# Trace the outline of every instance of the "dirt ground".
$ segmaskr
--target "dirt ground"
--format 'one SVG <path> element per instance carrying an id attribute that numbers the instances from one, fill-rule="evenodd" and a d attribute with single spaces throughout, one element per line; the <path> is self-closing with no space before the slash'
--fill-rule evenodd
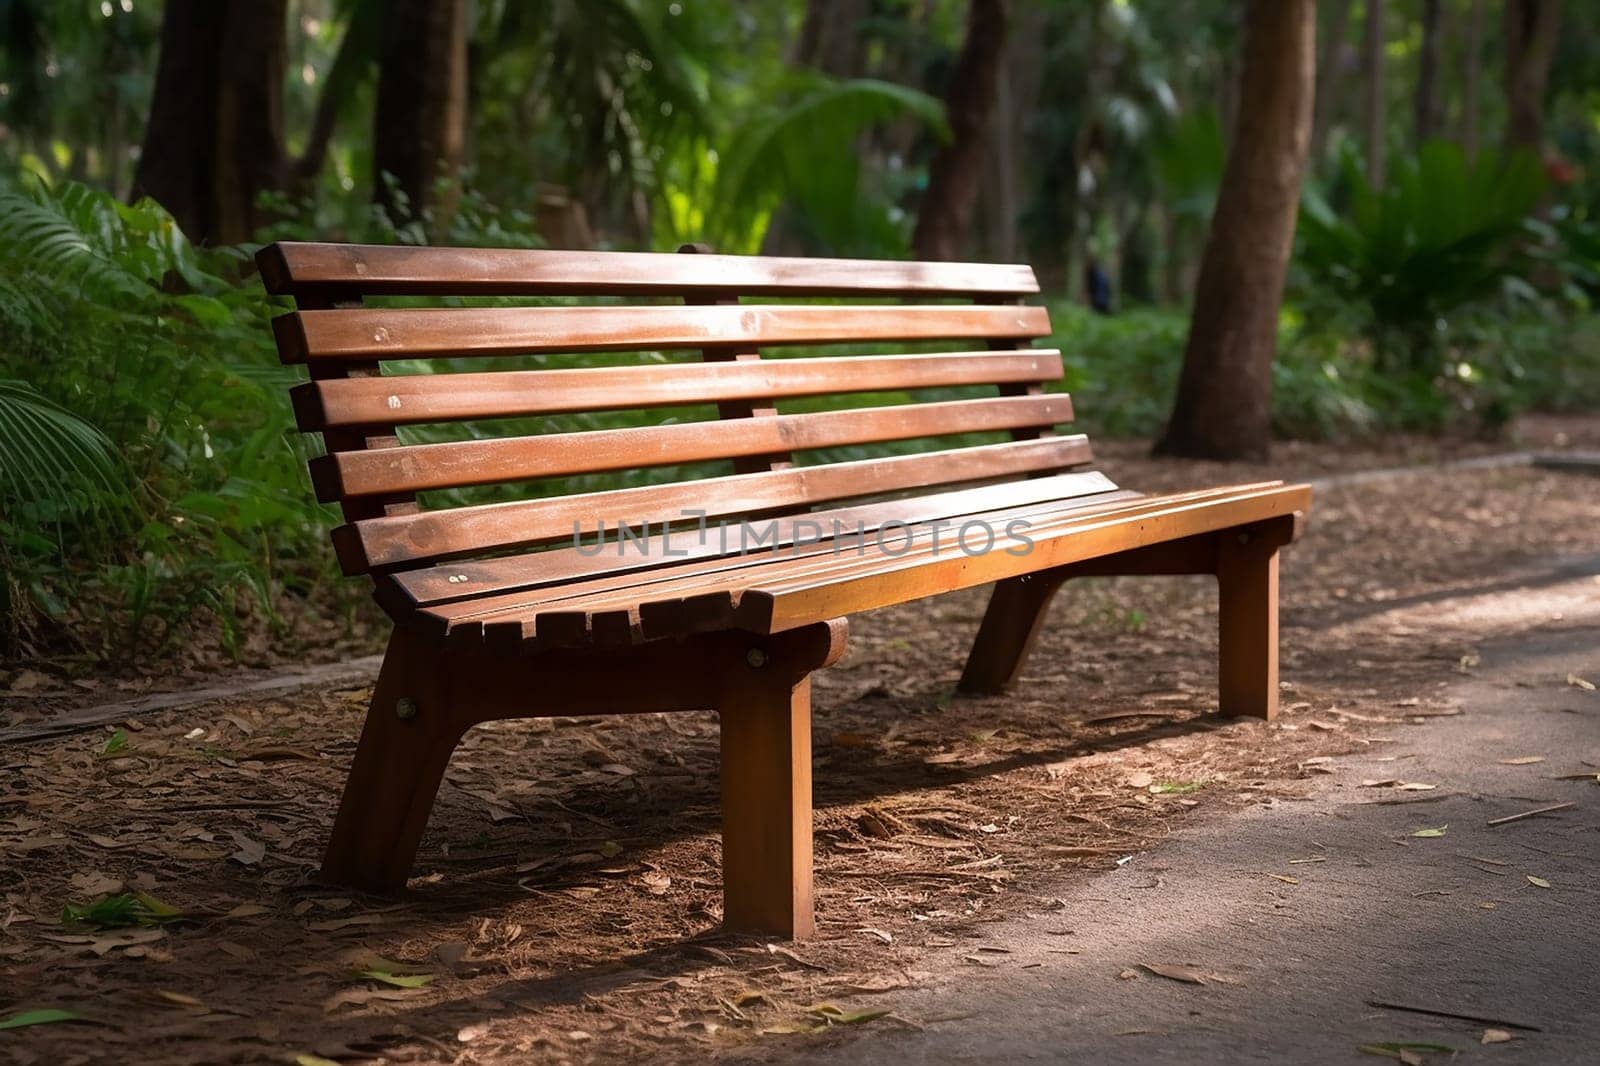
<path id="1" fill-rule="evenodd" d="M 1241 806 L 1293 802 L 1331 756 L 1370 744 L 1397 720 L 1453 713 L 1442 683 L 1474 668 L 1477 645 L 1528 623 L 1447 610 L 1445 599 L 1474 590 L 1539 586 L 1565 560 L 1595 556 L 1600 479 L 1521 468 L 1417 475 L 1329 489 L 1316 502 L 1308 535 L 1286 552 L 1282 580 L 1284 715 L 1272 725 L 1214 719 L 1215 591 L 1208 579 L 1091 580 L 1065 590 L 1023 682 L 1003 700 L 952 699 L 951 692 L 984 602 L 980 590 L 853 619 L 850 655 L 815 680 L 818 938 L 796 945 L 720 936 L 715 719 L 710 714 L 502 723 L 473 731 L 452 763 L 406 900 L 356 897 L 315 884 L 315 866 L 368 695 L 361 687 L 167 712 L 106 729 L 0 751 L 0 1019 L 45 1007 L 76 1011 L 83 1020 L 0 1032 L 0 1057 L 21 1063 L 334 1061 L 457 1062 L 672 1060 L 795 1040 L 827 1027 L 919 1024 L 874 1010 L 875 996 L 929 981 L 929 955 L 980 936 L 986 924 L 1058 907 L 1049 886 L 1094 873 Z M 63 908 L 122 891 L 143 891 L 183 913 L 150 925 L 103 931 L 63 922 Z M 1257 471 L 1154 462 L 1103 447 L 1109 473 L 1141 489 L 1252 479 Z M 1316 450 L 1279 458 L 1274 473 L 1397 465 L 1395 455 Z M 1439 603 L 1427 626 L 1393 621 L 1388 607 Z"/>

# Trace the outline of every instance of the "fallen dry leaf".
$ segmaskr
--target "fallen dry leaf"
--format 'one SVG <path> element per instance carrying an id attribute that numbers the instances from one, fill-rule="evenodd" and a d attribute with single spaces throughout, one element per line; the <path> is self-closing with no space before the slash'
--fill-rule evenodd
<path id="1" fill-rule="evenodd" d="M 1502 765 L 1527 765 L 1540 763 L 1546 760 L 1543 756 L 1533 755 L 1529 755 L 1499 760 Z"/>
<path id="2" fill-rule="evenodd" d="M 1148 972 L 1177 982 L 1200 985 L 1206 984 L 1205 974 L 1190 967 L 1162 964 L 1139 963 L 1140 967 Z"/>
<path id="3" fill-rule="evenodd" d="M 1480 1043 L 1484 1045 L 1507 1042 L 1511 1040 L 1512 1036 L 1508 1031 L 1501 1029 L 1490 1028 L 1485 1029 L 1480 1039 Z"/>

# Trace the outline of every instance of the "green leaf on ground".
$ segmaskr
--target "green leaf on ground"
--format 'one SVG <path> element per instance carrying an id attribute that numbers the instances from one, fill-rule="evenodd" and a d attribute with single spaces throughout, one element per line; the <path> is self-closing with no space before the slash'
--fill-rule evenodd
<path id="1" fill-rule="evenodd" d="M 35 1025 L 89 1020 L 72 1011 L 57 1009 L 41 1009 L 21 1013 L 0 1020 L 0 1030 L 17 1029 Z"/>
<path id="2" fill-rule="evenodd" d="M 359 970 L 358 976 L 398 988 L 413 989 L 424 987 L 435 979 L 435 975 L 422 973 L 414 974 L 396 974 L 388 971 L 376 969 Z"/>
<path id="3" fill-rule="evenodd" d="M 816 1016 L 834 1025 L 849 1025 L 862 1024 L 886 1016 L 891 1012 L 887 1009 L 876 1009 L 856 1011 L 846 1011 L 832 1003 L 823 1003 L 809 1008 L 808 1013 Z"/>
<path id="4" fill-rule="evenodd" d="M 128 737 L 125 730 L 118 728 L 106 741 L 101 751 L 101 755 L 110 755 L 120 753 L 128 747 Z"/>
<path id="5" fill-rule="evenodd" d="M 1445 836 L 1448 828 L 1448 824 L 1438 827 L 1420 829 L 1411 833 L 1411 837 L 1424 838 L 1436 838 Z"/>
<path id="6" fill-rule="evenodd" d="M 184 916 L 182 911 L 145 892 L 110 895 L 89 904 L 68 904 L 63 909 L 62 924 L 72 926 L 87 926 L 98 929 L 112 929 L 132 927 L 148 927 L 176 921 Z"/>
<path id="7" fill-rule="evenodd" d="M 1190 793 L 1202 789 L 1205 785 L 1205 781 L 1162 781 L 1149 785 L 1149 792 L 1158 795 L 1180 795 Z"/>

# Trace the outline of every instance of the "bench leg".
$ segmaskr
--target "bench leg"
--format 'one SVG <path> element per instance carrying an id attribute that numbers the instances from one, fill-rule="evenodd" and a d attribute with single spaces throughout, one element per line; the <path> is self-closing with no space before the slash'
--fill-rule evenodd
<path id="1" fill-rule="evenodd" d="M 812 877 L 812 768 L 810 672 L 835 661 L 843 652 L 847 629 L 841 619 L 775 636 L 734 643 L 723 670 L 718 706 L 721 734 L 721 801 L 723 820 L 724 927 L 730 931 L 763 933 L 801 940 L 814 932 Z"/>
<path id="2" fill-rule="evenodd" d="M 321 877 L 326 882 L 377 892 L 394 892 L 404 888 L 448 760 L 468 725 L 456 709 L 447 704 L 444 659 L 435 647 L 398 628 L 391 637 L 323 862 Z"/>
<path id="3" fill-rule="evenodd" d="M 731 931 L 766 933 L 796 939 L 808 937 L 814 930 L 812 888 L 812 795 L 810 682 L 808 677 L 792 686 L 751 683 L 738 686 L 721 712 L 721 797 L 725 928 Z"/>
<path id="4" fill-rule="evenodd" d="M 1064 574 L 1038 573 L 1004 579 L 996 583 L 958 686 L 958 692 L 970 695 L 994 695 L 1004 692 L 1018 676 L 1032 648 L 1054 595 L 1064 581 Z"/>
<path id="5" fill-rule="evenodd" d="M 1258 532 L 1226 533 L 1218 539 L 1216 571 L 1219 583 L 1219 708 L 1222 714 L 1273 719 L 1279 707 L 1278 556 L 1279 541 Z"/>

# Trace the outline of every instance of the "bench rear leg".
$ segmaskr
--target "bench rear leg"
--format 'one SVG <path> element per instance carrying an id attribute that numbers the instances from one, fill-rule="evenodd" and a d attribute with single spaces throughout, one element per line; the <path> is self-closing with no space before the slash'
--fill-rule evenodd
<path id="1" fill-rule="evenodd" d="M 444 661 L 437 648 L 399 629 L 390 640 L 320 872 L 323 881 L 376 892 L 395 892 L 405 886 L 449 758 L 467 728 L 457 708 L 447 705 Z"/>
<path id="2" fill-rule="evenodd" d="M 1004 579 L 996 583 L 958 686 L 958 691 L 970 695 L 996 695 L 1008 689 L 1019 674 L 1037 638 L 1052 599 L 1064 580 L 1064 574 L 1037 573 Z"/>
<path id="3" fill-rule="evenodd" d="M 1219 585 L 1219 710 L 1226 715 L 1249 716 L 1272 720 L 1279 708 L 1279 643 L 1278 604 L 1279 541 L 1258 531 L 1230 532 L 1219 536 L 1216 568 Z"/>

